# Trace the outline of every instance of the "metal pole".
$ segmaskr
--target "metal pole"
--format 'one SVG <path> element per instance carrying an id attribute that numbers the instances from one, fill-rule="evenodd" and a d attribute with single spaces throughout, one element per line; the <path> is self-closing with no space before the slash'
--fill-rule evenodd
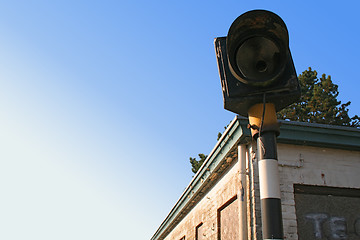
<path id="1" fill-rule="evenodd" d="M 249 109 L 249 121 L 253 137 L 257 142 L 260 193 L 262 224 L 262 234 L 264 240 L 272 239 L 283 240 L 283 232 L 282 215 L 280 195 L 280 188 L 278 168 L 276 137 L 279 131 L 279 126 L 277 122 L 275 107 L 272 103 L 257 104 Z"/>
<path id="2" fill-rule="evenodd" d="M 247 176 L 246 173 L 246 168 L 247 152 L 246 145 L 242 144 L 240 145 L 239 143 L 238 148 L 238 158 L 240 170 L 240 194 L 239 192 L 240 200 L 240 209 L 239 207 L 240 222 L 239 226 L 240 230 L 240 239 L 238 240 L 247 240 L 248 238 L 248 234 L 247 227 L 248 229 L 247 220 L 247 204 L 246 181 Z"/>
<path id="3" fill-rule="evenodd" d="M 260 134 L 257 139 L 258 159 L 259 174 L 260 196 L 261 205 L 262 229 L 263 239 L 283 239 L 283 234 L 282 215 L 280 193 L 280 189 L 278 169 L 276 138 L 276 132 L 270 131 Z"/>

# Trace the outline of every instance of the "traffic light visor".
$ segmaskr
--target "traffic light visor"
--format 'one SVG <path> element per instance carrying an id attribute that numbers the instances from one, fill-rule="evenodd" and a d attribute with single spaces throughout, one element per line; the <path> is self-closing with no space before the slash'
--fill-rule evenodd
<path id="1" fill-rule="evenodd" d="M 288 32 L 285 24 L 279 16 L 271 12 L 263 10 L 254 10 L 243 14 L 236 19 L 232 24 L 229 30 L 227 38 L 227 53 L 230 70 L 236 79 L 248 85 L 265 87 L 275 82 L 284 70 L 289 53 L 288 40 Z"/>

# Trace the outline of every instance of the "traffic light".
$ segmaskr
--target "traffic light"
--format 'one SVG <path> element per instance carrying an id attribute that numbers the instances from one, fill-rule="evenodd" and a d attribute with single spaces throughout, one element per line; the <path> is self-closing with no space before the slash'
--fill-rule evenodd
<path id="1" fill-rule="evenodd" d="M 277 112 L 295 101 L 300 97 L 300 88 L 289 47 L 289 41 L 288 32 L 285 24 L 279 16 L 271 12 L 263 10 L 254 10 L 245 13 L 238 17 L 232 24 L 228 32 L 227 37 L 220 37 L 215 39 L 215 47 L 224 101 L 224 107 L 228 110 L 247 117 L 249 108 L 258 103 L 274 103 Z"/>

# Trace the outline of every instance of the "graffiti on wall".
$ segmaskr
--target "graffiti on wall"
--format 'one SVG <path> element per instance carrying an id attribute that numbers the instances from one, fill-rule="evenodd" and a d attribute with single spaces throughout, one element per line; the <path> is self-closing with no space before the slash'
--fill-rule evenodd
<path id="1" fill-rule="evenodd" d="M 311 188 L 307 187 L 304 191 L 296 190 L 295 188 L 295 204 L 298 228 L 299 240 L 307 240 L 311 239 L 318 240 L 360 240 L 360 198 L 358 194 L 360 190 L 356 189 L 338 189 L 326 187 L 315 186 Z"/>
<path id="2" fill-rule="evenodd" d="M 353 221 L 355 222 L 348 222 L 345 217 L 335 216 L 330 216 L 326 213 L 309 213 L 305 215 L 306 221 L 310 222 L 312 226 L 313 233 L 314 239 L 321 239 L 346 240 L 350 237 L 360 239 L 360 216 Z M 347 227 L 349 224 L 353 226 L 353 232 L 349 232 Z"/>

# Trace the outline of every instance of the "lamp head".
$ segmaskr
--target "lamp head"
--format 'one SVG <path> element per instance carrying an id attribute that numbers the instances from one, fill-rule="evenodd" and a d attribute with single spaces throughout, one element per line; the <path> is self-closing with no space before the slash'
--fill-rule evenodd
<path id="1" fill-rule="evenodd" d="M 289 50 L 289 46 L 288 32 L 285 24 L 279 16 L 271 12 L 264 10 L 253 10 L 240 15 L 232 24 L 228 32 L 226 43 L 228 60 L 230 70 L 236 79 L 246 84 L 254 86 L 265 87 L 273 84 L 284 71 L 288 57 Z"/>

